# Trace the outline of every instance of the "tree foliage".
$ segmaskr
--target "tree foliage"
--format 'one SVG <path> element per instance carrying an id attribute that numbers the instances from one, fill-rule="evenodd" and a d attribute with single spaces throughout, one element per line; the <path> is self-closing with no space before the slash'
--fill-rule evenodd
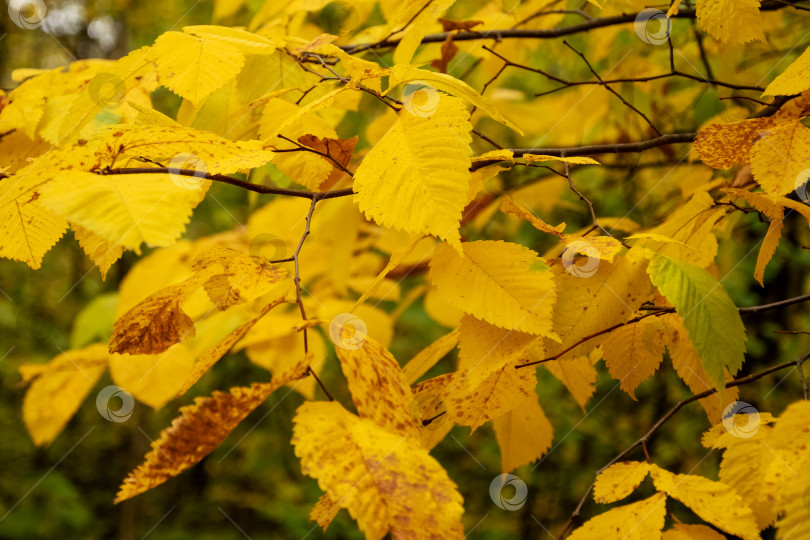
<path id="1" fill-rule="evenodd" d="M 759 329 L 755 317 L 809 300 L 796 291 L 774 303 L 750 306 L 753 292 L 778 282 L 779 250 L 807 248 L 810 168 L 810 51 L 797 50 L 809 10 L 802 2 L 743 0 L 674 1 L 665 14 L 637 1 L 566 2 L 534 0 L 512 5 L 444 1 L 266 2 L 259 7 L 217 0 L 217 23 L 170 30 L 118 60 L 78 60 L 60 69 L 19 71 L 0 111 L 0 256 L 39 269 L 67 230 L 105 280 L 119 260 L 139 256 L 119 287 L 111 318 L 92 314 L 75 322 L 83 338 L 45 364 L 27 363 L 19 369 L 28 388 L 22 404 L 24 422 L 37 446 L 56 439 L 107 369 L 124 394 L 157 409 L 186 393 L 240 350 L 273 379 L 224 389 L 185 405 L 120 487 L 116 503 L 157 487 L 201 461 L 274 392 L 298 392 L 307 399 L 295 412 L 291 444 L 303 470 L 324 491 L 309 517 L 325 530 L 343 508 L 368 538 L 460 538 L 477 525 L 463 520 L 464 501 L 457 485 L 432 451 L 456 425 L 478 430 L 490 422 L 501 455 L 501 491 L 515 472 L 566 443 L 543 396 L 550 377 L 558 379 L 581 410 L 593 410 L 598 377 L 606 372 L 629 397 L 672 367 L 693 396 L 660 398 L 671 408 L 601 470 L 557 535 L 573 538 L 756 538 L 773 526 L 779 539 L 809 534 L 807 392 L 801 367 L 808 354 L 753 370 L 746 355 Z M 703 446 L 720 450 L 719 479 L 663 468 L 648 447 L 663 425 L 697 399 L 707 415 Z M 798 369 L 804 395 L 779 414 L 750 413 L 739 400 L 739 387 L 789 367 Z M 212 235 L 184 235 L 198 205 L 222 190 L 241 190 L 250 196 L 247 223 Z M 408 312 L 424 313 L 443 333 L 418 354 L 397 359 L 391 351 L 409 335 Z M 643 494 L 581 520 L 589 492 L 600 505 Z M 741 265 L 746 274 L 731 289 L 726 279 Z M 766 60 L 786 48 L 791 62 Z M 226 24 L 250 11 L 246 27 Z M 343 377 L 326 368 L 335 356 Z"/>

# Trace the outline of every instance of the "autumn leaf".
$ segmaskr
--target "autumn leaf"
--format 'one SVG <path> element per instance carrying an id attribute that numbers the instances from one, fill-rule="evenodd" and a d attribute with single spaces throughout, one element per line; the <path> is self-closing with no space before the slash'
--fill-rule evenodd
<path id="1" fill-rule="evenodd" d="M 634 393 L 639 384 L 653 375 L 663 360 L 665 348 L 664 328 L 662 323 L 655 317 L 648 317 L 633 324 L 628 324 L 611 331 L 601 343 L 605 364 L 613 377 L 620 382 L 620 386 L 631 398 L 636 399 Z"/>
<path id="2" fill-rule="evenodd" d="M 633 492 L 647 476 L 650 470 L 649 464 L 642 462 L 620 462 L 610 466 L 598 475 L 593 487 L 594 501 L 601 503 L 611 503 L 625 498 Z"/>
<path id="3" fill-rule="evenodd" d="M 397 121 L 367 155 L 355 171 L 353 189 L 356 194 L 354 199 L 365 216 L 382 225 L 413 233 L 427 233 L 446 240 L 457 247 L 460 240 L 458 229 L 469 183 L 470 125 L 467 119 L 467 112 L 460 100 L 447 96 L 437 96 L 438 101 L 432 110 L 416 115 L 406 109 L 401 110 Z"/>
<path id="4" fill-rule="evenodd" d="M 258 298 L 270 292 L 287 274 L 286 270 L 275 265 L 259 254 L 252 254 L 222 245 L 213 245 L 195 257 L 191 267 L 201 276 L 210 276 L 202 284 L 211 301 L 220 311 Z"/>
<path id="5" fill-rule="evenodd" d="M 151 49 L 149 57 L 155 63 L 158 81 L 178 95 L 199 106 L 209 95 L 237 75 L 244 64 L 245 59 L 244 55 L 235 44 L 226 40 L 214 38 L 205 35 L 199 36 L 171 30 L 158 37 Z"/>
<path id="6" fill-rule="evenodd" d="M 461 254 L 447 245 L 440 244 L 430 265 L 430 278 L 441 294 L 449 303 L 482 320 L 503 328 L 556 338 L 552 328 L 550 318 L 556 298 L 552 276 L 544 260 L 531 250 L 517 244 L 493 241 L 464 242 Z"/>
<path id="7" fill-rule="evenodd" d="M 95 344 L 80 350 L 72 350 L 64 352 L 46 364 L 25 364 L 19 367 L 24 382 L 30 383 L 23 401 L 23 420 L 36 445 L 43 446 L 52 442 L 64 428 L 104 372 L 109 358 L 105 345 Z"/>
<path id="8" fill-rule="evenodd" d="M 409 384 L 413 384 L 439 361 L 457 346 L 459 339 L 459 331 L 457 329 L 443 336 L 414 356 L 402 369 L 404 378 Z"/>
<path id="9" fill-rule="evenodd" d="M 231 432 L 234 428 L 281 386 L 305 376 L 308 362 L 304 361 L 285 373 L 275 376 L 270 383 L 255 383 L 249 387 L 236 387 L 227 392 L 215 392 L 211 397 L 197 398 L 194 404 L 181 408 L 181 413 L 152 445 L 152 450 L 146 455 L 144 463 L 131 472 L 119 489 L 115 502 L 121 502 L 153 488 L 193 466 L 215 449 Z"/>
<path id="10" fill-rule="evenodd" d="M 181 342 L 158 354 L 114 354 L 110 359 L 110 373 L 115 383 L 124 388 L 140 401 L 156 409 L 160 409 L 172 399 L 176 397 L 183 383 L 190 375 L 194 361 L 193 355 L 189 347 Z"/>
<path id="11" fill-rule="evenodd" d="M 665 504 L 666 496 L 660 492 L 646 499 L 623 506 L 616 507 L 587 521 L 583 526 L 577 529 L 568 537 L 572 540 L 584 540 L 593 538 L 635 540 L 648 540 L 661 537 L 666 511 Z"/>
<path id="12" fill-rule="evenodd" d="M 394 538 L 416 537 L 460 538 L 464 536 L 460 521 L 462 511 L 462 498 L 442 467 L 414 439 L 389 432 L 367 419 L 361 419 L 347 412 L 336 402 L 310 402 L 300 406 L 295 417 L 293 444 L 304 473 L 317 479 L 320 487 L 340 506 L 347 509 L 369 539 L 380 539 L 390 532 Z M 329 439 L 330 445 L 321 444 Z"/>
<path id="13" fill-rule="evenodd" d="M 111 267 L 122 255 L 124 251 L 124 247 L 109 241 L 109 240 L 86 229 L 77 224 L 72 224 L 71 228 L 74 232 L 75 237 L 86 254 L 99 268 L 103 280 L 105 280 L 107 273 Z"/>
<path id="14" fill-rule="evenodd" d="M 536 396 L 529 396 L 510 412 L 493 420 L 493 426 L 498 444 L 501 450 L 501 470 L 505 473 L 510 472 L 519 467 L 541 458 L 551 446 L 553 438 L 553 428 L 538 401 Z"/>
<path id="15" fill-rule="evenodd" d="M 418 436 L 418 429 L 410 413 L 410 407 L 414 397 L 399 365 L 388 350 L 370 337 L 365 337 L 361 347 L 336 345 L 336 352 L 349 385 L 353 403 L 360 417 L 370 419 L 378 426 L 396 434 L 414 438 Z"/>
<path id="16" fill-rule="evenodd" d="M 199 286 L 199 279 L 191 278 L 181 283 L 164 288 L 153 294 L 131 309 L 115 322 L 109 345 L 110 353 L 147 354 L 158 354 L 164 352 L 171 346 L 195 335 L 194 324 L 190 317 L 182 310 L 181 305 Z"/>
<path id="17" fill-rule="evenodd" d="M 810 70 L 810 46 L 792 63 L 768 85 L 763 94 L 772 96 L 783 95 L 790 95 L 799 94 L 810 88 L 810 82 L 808 82 L 807 75 Z"/>
<path id="18" fill-rule="evenodd" d="M 743 44 L 755 40 L 764 41 L 765 37 L 763 33 L 759 0 L 700 0 L 697 4 L 697 19 L 699 27 L 705 30 L 721 42 L 727 42 Z"/>
<path id="19" fill-rule="evenodd" d="M 657 489 L 682 502 L 702 518 L 724 531 L 747 540 L 760 538 L 759 531 L 757 527 L 751 510 L 746 503 L 735 491 L 725 484 L 694 475 L 676 475 L 651 464 L 650 471 L 654 482 Z"/>
<path id="20" fill-rule="evenodd" d="M 798 188 L 797 181 L 801 172 L 810 167 L 810 128 L 805 127 L 797 118 L 777 123 L 769 128 L 755 144 L 751 153 L 751 167 L 754 178 L 763 188 L 767 192 L 773 195 L 784 195 L 794 191 Z"/>
<path id="21" fill-rule="evenodd" d="M 748 163 L 751 159 L 750 154 L 752 146 L 760 136 L 760 132 L 766 130 L 773 124 L 773 120 L 769 118 L 756 118 L 733 124 L 713 123 L 700 130 L 694 144 L 694 148 L 699 158 L 706 164 L 718 169 L 728 169 L 734 165 Z"/>
<path id="22" fill-rule="evenodd" d="M 175 242 L 184 230 L 192 211 L 202 199 L 210 182 L 206 180 L 198 189 L 187 189 L 176 183 L 166 174 L 103 175 L 79 171 L 66 171 L 57 178 L 42 186 L 40 199 L 42 206 L 54 213 L 103 237 L 114 244 L 139 252 L 142 242 L 155 246 L 168 246 Z"/>
<path id="23" fill-rule="evenodd" d="M 501 211 L 514 215 L 531 223 L 536 229 L 560 238 L 574 254 L 580 253 L 589 257 L 595 256 L 600 260 L 612 262 L 616 254 L 622 250 L 622 244 L 616 239 L 608 236 L 594 237 L 588 237 L 577 234 L 564 234 L 565 222 L 553 227 L 547 224 L 528 210 L 516 204 L 512 198 L 507 195 L 502 200 Z"/>

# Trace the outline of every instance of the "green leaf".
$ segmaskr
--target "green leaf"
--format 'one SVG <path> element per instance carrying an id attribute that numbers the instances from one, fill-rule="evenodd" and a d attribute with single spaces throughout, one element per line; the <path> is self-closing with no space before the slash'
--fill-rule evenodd
<path id="1" fill-rule="evenodd" d="M 696 352 L 704 368 L 721 394 L 725 384 L 724 367 L 733 376 L 742 366 L 744 360 L 746 333 L 737 308 L 722 285 L 708 272 L 691 264 L 674 260 L 662 255 L 655 255 L 647 269 L 653 283 L 672 304 L 683 321 Z"/>

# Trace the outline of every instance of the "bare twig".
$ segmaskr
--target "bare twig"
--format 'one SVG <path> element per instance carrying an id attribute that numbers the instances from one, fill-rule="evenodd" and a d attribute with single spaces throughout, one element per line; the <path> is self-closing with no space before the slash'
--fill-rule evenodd
<path id="1" fill-rule="evenodd" d="M 645 114 L 627 101 L 624 97 L 605 82 L 587 59 L 585 55 L 572 46 L 571 44 L 564 40 L 563 43 L 583 60 L 591 72 L 597 79 L 600 85 L 619 98 L 622 103 L 642 118 L 656 134 L 656 135 L 661 136 L 660 132 Z"/>

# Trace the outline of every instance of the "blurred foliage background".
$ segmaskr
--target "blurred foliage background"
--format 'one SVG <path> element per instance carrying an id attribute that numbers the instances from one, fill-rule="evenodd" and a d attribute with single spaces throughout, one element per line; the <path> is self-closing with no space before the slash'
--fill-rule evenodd
<path id="1" fill-rule="evenodd" d="M 250 363 L 242 352 L 230 356 L 185 397 L 157 411 L 138 403 L 130 420 L 116 424 L 103 419 L 94 406 L 95 393 L 112 382 L 106 374 L 63 433 L 48 448 L 36 448 L 25 430 L 20 414 L 24 390 L 18 370 L 19 364 L 48 360 L 71 346 L 71 331 L 81 311 L 96 298 L 115 293 L 123 276 L 138 258 L 128 251 L 104 282 L 69 233 L 44 260 L 42 269 L 35 272 L 23 264 L 0 259 L 0 475 L 0 538 L 147 538 L 360 538 L 347 512 L 341 512 L 325 535 L 307 517 L 320 492 L 314 480 L 304 477 L 290 445 L 292 416 L 303 397 L 277 393 L 236 429 L 223 445 L 192 470 L 135 499 L 113 507 L 112 501 L 120 481 L 141 461 L 151 442 L 193 396 L 269 378 L 269 373 Z M 691 395 L 666 361 L 654 378 L 641 385 L 633 402 L 602 368 L 596 394 L 584 414 L 561 384 L 544 369 L 538 370 L 540 400 L 555 429 L 554 449 L 535 467 L 526 466 L 515 473 L 529 485 L 529 500 L 519 512 L 509 512 L 495 507 L 489 496 L 490 481 L 501 472 L 498 446 L 488 425 L 470 437 L 467 428 L 456 427 L 434 452 L 465 497 L 465 528 L 472 538 L 546 538 L 560 528 L 593 478 L 594 472 L 644 432 L 676 402 Z M 49 3 L 46 22 L 40 29 L 24 30 L 0 16 L 0 72 L 5 89 L 13 87 L 10 74 L 17 68 L 54 68 L 83 57 L 117 58 L 152 41 L 162 32 L 187 25 L 211 23 L 215 7 L 211 2 L 139 0 L 70 1 Z M 766 270 L 767 290 L 751 285 L 755 259 L 747 255 L 768 228 L 753 215 L 744 216 L 737 227 L 752 226 L 745 236 L 722 242 L 717 265 L 734 300 L 740 306 L 772 302 L 807 292 L 810 236 L 802 221 L 788 220 L 783 244 Z M 810 345 L 807 336 L 776 335 L 773 330 L 806 330 L 810 321 L 806 307 L 800 305 L 745 320 L 749 331 L 748 356 L 742 375 L 797 357 Z M 698 403 L 689 405 L 659 433 L 649 448 L 659 465 L 677 471 L 714 476 L 718 459 L 700 446 L 700 434 L 710 426 Z M 605 216 L 629 216 L 643 225 L 652 225 L 667 203 L 659 199 L 636 207 L 629 177 L 661 174 L 654 168 L 635 169 L 631 166 L 608 171 L 584 170 L 577 178 Z M 195 213 L 185 237 L 193 239 L 239 226 L 261 201 L 229 186 L 216 185 Z M 392 352 L 402 363 L 447 331 L 426 315 L 421 300 L 411 305 L 398 321 Z M 801 394 L 795 373 L 781 372 L 741 390 L 741 398 L 762 410 L 778 412 Z M 551 242 L 526 226 L 517 230 L 501 215 L 495 215 L 482 230 L 485 237 L 517 241 L 542 253 Z M 548 209 L 548 221 L 566 221 L 575 228 L 589 224 L 585 210 L 569 191 L 557 190 Z M 694 128 L 726 107 L 708 85 L 690 99 Z M 383 109 L 371 99 L 343 121 L 341 132 L 355 134 Z M 350 401 L 333 354 L 323 378 L 343 404 Z M 507 85 L 533 93 L 538 81 L 520 71 L 506 76 Z M 229 24 L 246 23 L 261 3 L 257 0 L 220 19 Z M 517 168 L 504 181 L 516 185 L 545 174 L 542 169 Z M 631 38 L 632 28 L 626 29 L 612 46 L 618 49 Z M 405 289 L 422 282 L 423 274 L 405 280 Z M 595 503 L 585 505 L 585 517 L 597 512 Z M 458 77 L 470 66 L 458 65 L 452 73 Z M 171 108 L 172 95 L 159 93 L 155 99 L 165 99 Z M 537 63 L 556 61 L 541 54 Z"/>

